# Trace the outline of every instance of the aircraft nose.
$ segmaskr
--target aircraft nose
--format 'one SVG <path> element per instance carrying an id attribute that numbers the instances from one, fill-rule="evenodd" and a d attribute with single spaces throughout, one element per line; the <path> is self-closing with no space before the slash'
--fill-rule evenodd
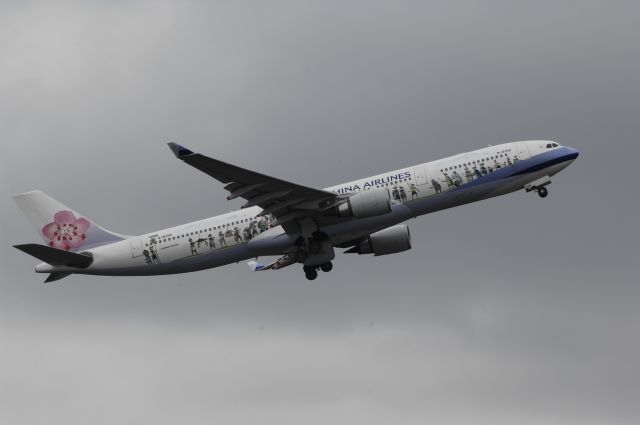
<path id="1" fill-rule="evenodd" d="M 575 160 L 579 155 L 579 151 L 576 149 L 569 147 L 567 147 L 568 151 L 569 151 L 569 155 Z"/>

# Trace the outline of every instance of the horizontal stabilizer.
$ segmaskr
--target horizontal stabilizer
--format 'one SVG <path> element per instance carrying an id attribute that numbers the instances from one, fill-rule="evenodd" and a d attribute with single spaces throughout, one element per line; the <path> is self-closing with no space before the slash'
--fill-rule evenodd
<path id="1" fill-rule="evenodd" d="M 51 265 L 66 266 L 82 268 L 86 268 L 92 263 L 93 259 L 92 255 L 86 254 L 76 253 L 43 245 L 35 244 L 23 244 L 21 245 L 15 245 L 14 247 L 38 259 Z"/>
<path id="2" fill-rule="evenodd" d="M 55 272 L 50 274 L 44 282 L 44 283 L 48 283 L 56 281 L 64 278 L 73 273 L 70 272 Z"/>

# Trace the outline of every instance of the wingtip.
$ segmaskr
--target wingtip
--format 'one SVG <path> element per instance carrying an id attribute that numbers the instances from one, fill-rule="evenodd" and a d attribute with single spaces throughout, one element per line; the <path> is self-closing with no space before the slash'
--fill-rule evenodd
<path id="1" fill-rule="evenodd" d="M 171 149 L 175 156 L 179 158 L 183 156 L 193 154 L 194 152 L 185 147 L 180 145 L 173 142 L 169 142 L 168 145 L 170 149 Z"/>
<path id="2" fill-rule="evenodd" d="M 255 261 L 249 261 L 247 264 L 251 270 L 253 272 L 262 270 L 265 266 L 264 264 L 259 263 Z"/>

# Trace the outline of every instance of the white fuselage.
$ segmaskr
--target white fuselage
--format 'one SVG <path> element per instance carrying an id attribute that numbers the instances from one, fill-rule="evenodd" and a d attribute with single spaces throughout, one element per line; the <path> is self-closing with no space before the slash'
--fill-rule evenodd
<path id="1" fill-rule="evenodd" d="M 529 183 L 546 176 L 552 176 L 568 166 L 577 156 L 576 150 L 554 144 L 550 149 L 548 141 L 530 141 L 501 144 L 446 158 L 389 172 L 327 188 L 326 190 L 343 195 L 373 189 L 388 188 L 392 198 L 391 212 L 378 216 L 353 219 L 321 228 L 333 245 L 339 245 L 405 221 L 409 218 L 523 189 Z M 272 227 L 273 219 L 269 216 L 260 217 L 261 207 L 253 207 L 133 237 L 89 250 L 93 256 L 93 262 L 87 269 L 79 269 L 42 263 L 36 267 L 36 272 L 71 271 L 75 273 L 102 275 L 155 275 L 188 272 L 216 267 L 264 255 L 279 255 L 290 249 L 298 236 L 286 233 L 280 225 Z"/>

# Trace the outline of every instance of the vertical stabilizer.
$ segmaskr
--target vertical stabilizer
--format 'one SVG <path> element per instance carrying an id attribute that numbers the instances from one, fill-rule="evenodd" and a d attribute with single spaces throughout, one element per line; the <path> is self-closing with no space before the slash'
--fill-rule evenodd
<path id="1" fill-rule="evenodd" d="M 70 251 L 84 250 L 94 247 L 119 241 L 127 238 L 127 236 L 108 231 L 76 211 L 64 205 L 41 191 L 32 191 L 12 196 L 22 211 L 36 229 L 38 233 L 49 247 Z"/>

